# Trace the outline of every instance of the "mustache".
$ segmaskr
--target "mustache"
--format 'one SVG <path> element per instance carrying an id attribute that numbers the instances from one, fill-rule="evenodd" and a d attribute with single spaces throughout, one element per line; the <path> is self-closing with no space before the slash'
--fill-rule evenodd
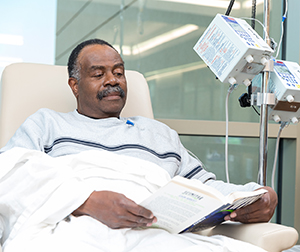
<path id="1" fill-rule="evenodd" d="M 126 97 L 125 96 L 125 91 L 118 85 L 114 86 L 108 85 L 106 89 L 98 92 L 97 94 L 97 98 L 100 100 L 101 100 L 105 97 L 112 93 L 119 93 L 119 96 L 122 98 Z"/>

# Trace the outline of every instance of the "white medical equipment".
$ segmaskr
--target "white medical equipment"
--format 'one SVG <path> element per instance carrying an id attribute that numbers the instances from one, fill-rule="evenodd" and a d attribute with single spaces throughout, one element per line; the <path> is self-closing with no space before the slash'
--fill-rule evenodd
<path id="1" fill-rule="evenodd" d="M 264 3 L 265 13 L 265 40 L 263 40 L 247 22 L 242 19 L 230 17 L 226 15 L 217 14 L 213 20 L 193 48 L 221 82 L 230 83 L 231 85 L 228 91 L 228 95 L 232 92 L 236 85 L 244 83 L 248 88 L 252 83 L 253 79 L 261 73 L 259 85 L 254 93 L 252 85 L 251 105 L 256 105 L 261 107 L 260 137 L 260 148 L 259 183 L 266 186 L 267 134 L 267 128 L 268 120 L 272 119 L 276 122 L 281 122 L 283 128 L 291 122 L 296 124 L 300 118 L 300 68 L 297 63 L 280 61 L 274 61 L 271 59 L 274 51 L 266 41 L 270 39 L 268 35 L 269 29 L 269 0 Z M 229 183 L 228 166 L 228 160 L 225 160 L 227 179 Z M 228 118 L 226 115 L 226 139 L 228 139 Z M 227 146 L 225 143 L 225 155 L 227 158 Z M 282 24 L 286 17 L 285 13 Z"/>
<path id="2" fill-rule="evenodd" d="M 268 119 L 276 122 L 281 123 L 280 126 L 276 142 L 275 156 L 274 159 L 272 175 L 272 188 L 275 188 L 275 176 L 277 161 L 277 157 L 279 145 L 279 141 L 282 130 L 291 123 L 298 123 L 300 118 L 300 67 L 298 63 L 287 61 L 278 60 L 274 60 L 274 69 L 270 73 L 268 93 L 265 95 L 273 94 L 274 98 L 274 103 L 268 106 Z M 251 105 L 259 105 L 256 100 L 263 100 L 256 98 L 262 95 L 261 90 L 261 84 L 262 80 L 261 75 L 259 75 L 253 79 L 252 84 L 252 90 Z"/>
<path id="3" fill-rule="evenodd" d="M 277 162 L 277 158 L 279 145 L 279 141 L 282 130 L 291 123 L 298 123 L 300 118 L 300 67 L 298 63 L 287 61 L 278 60 L 274 60 L 274 69 L 270 73 L 268 93 L 266 95 L 273 94 L 274 98 L 274 103 L 268 106 L 268 119 L 276 122 L 281 123 L 278 134 L 276 142 L 276 147 L 272 175 L 272 188 L 275 188 L 275 175 Z M 259 75 L 253 79 L 252 84 L 252 90 L 251 105 L 259 105 L 256 100 L 263 100 L 261 99 L 257 99 L 258 96 L 262 96 L 261 89 L 262 80 L 261 75 Z"/>
<path id="4" fill-rule="evenodd" d="M 264 69 L 273 52 L 272 48 L 257 34 L 247 22 L 242 19 L 230 17 L 225 15 L 217 14 L 204 33 L 200 38 L 194 47 L 194 49 L 207 65 L 211 69 L 221 82 L 231 83 L 231 85 L 244 83 L 247 87 L 251 84 L 251 80 Z"/>
<path id="5" fill-rule="evenodd" d="M 277 122 L 298 123 L 300 116 L 300 66 L 295 62 L 286 61 L 278 60 L 274 60 L 274 70 L 270 74 L 269 84 L 269 88 L 268 92 L 274 96 L 274 102 L 270 105 L 268 110 L 269 120 L 273 120 Z M 258 75 L 253 79 L 252 84 L 252 90 L 251 105 L 255 105 L 260 106 L 258 101 L 261 94 L 260 92 L 261 88 L 261 75 Z"/>
<path id="6" fill-rule="evenodd" d="M 276 60 L 274 64 L 274 71 L 270 73 L 270 78 L 269 91 L 275 94 L 275 106 L 270 106 L 269 113 L 269 119 L 272 119 L 276 122 L 285 122 L 298 123 L 300 116 L 300 66 L 294 62 Z"/>

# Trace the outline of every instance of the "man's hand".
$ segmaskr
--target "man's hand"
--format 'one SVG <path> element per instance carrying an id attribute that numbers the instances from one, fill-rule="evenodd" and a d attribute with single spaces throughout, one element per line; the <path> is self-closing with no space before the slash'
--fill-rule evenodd
<path id="1" fill-rule="evenodd" d="M 86 201 L 83 205 L 82 205 L 72 213 L 75 216 L 88 215 L 96 219 L 109 227 L 113 229 L 124 228 L 132 228 L 137 227 L 150 226 L 157 221 L 156 217 L 152 213 L 152 212 L 137 204 L 123 195 L 115 192 L 109 191 L 94 191 Z"/>
<path id="2" fill-rule="evenodd" d="M 229 215 L 225 216 L 225 220 L 237 221 L 239 222 L 246 223 L 267 222 L 270 220 L 273 215 L 274 212 L 277 205 L 278 200 L 276 192 L 271 188 L 269 187 L 262 187 L 267 190 L 269 191 L 263 195 L 259 200 L 250 205 L 240 209 L 238 209 L 233 212 Z"/>

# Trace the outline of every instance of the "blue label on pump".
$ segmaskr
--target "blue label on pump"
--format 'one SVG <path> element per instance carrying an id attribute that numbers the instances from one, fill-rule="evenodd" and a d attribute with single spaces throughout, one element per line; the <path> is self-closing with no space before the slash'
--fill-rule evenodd
<path id="1" fill-rule="evenodd" d="M 234 18 L 222 15 L 223 18 L 232 28 L 239 36 L 240 37 L 250 46 L 255 46 L 255 42 L 251 37 L 241 26 Z"/>
<path id="2" fill-rule="evenodd" d="M 287 86 L 291 87 L 297 87 L 295 86 L 299 84 L 298 83 L 296 79 L 293 74 L 289 71 L 288 67 L 283 63 L 285 62 L 279 61 L 275 61 L 274 66 L 274 68 L 276 72 L 282 80 L 284 80 Z"/>

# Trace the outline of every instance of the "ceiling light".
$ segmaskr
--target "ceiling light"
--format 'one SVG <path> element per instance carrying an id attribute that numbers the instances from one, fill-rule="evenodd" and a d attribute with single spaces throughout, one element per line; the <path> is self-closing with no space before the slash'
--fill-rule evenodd
<path id="1" fill-rule="evenodd" d="M 224 8 L 228 8 L 230 1 L 214 0 L 161 0 L 159 1 L 175 2 L 180 3 L 197 5 L 211 7 Z M 240 9 L 241 7 L 240 3 L 239 2 L 235 2 L 234 6 L 233 4 L 233 9 Z"/>
<path id="2" fill-rule="evenodd" d="M 163 34 L 133 46 L 132 50 L 132 54 L 135 55 L 141 53 L 158 46 L 175 39 L 181 37 L 198 29 L 199 28 L 197 25 L 189 24 L 184 26 L 183 26 Z"/>
<path id="3" fill-rule="evenodd" d="M 252 8 L 252 0 L 248 0 L 243 3 L 243 8 Z M 264 3 L 264 0 L 256 0 L 256 5 L 259 5 Z"/>
<path id="4" fill-rule="evenodd" d="M 158 70 L 146 73 L 145 72 L 145 77 L 147 81 L 164 78 L 178 74 L 182 74 L 183 73 L 192 71 L 204 68 L 206 67 L 206 64 L 202 62 L 195 62 L 193 63 L 187 64 L 169 68 Z"/>
<path id="5" fill-rule="evenodd" d="M 23 37 L 23 36 L 7 34 L 0 34 L 0 44 L 15 45 L 16 45 L 20 46 L 24 44 Z"/>
<path id="6" fill-rule="evenodd" d="M 131 49 L 131 47 L 129 46 L 122 46 L 122 54 L 127 56 L 132 54 Z M 118 45 L 113 45 L 114 48 L 120 53 L 121 53 L 120 46 Z"/>
<path id="7" fill-rule="evenodd" d="M 140 53 L 144 52 L 155 47 L 170 41 L 183 36 L 196 30 L 200 28 L 196 25 L 190 24 L 183 26 L 163 34 L 143 42 L 135 45 L 131 47 L 126 45 L 122 46 L 122 49 L 123 55 L 129 56 L 127 55 L 136 55 Z M 113 46 L 120 54 L 120 46 L 118 45 L 113 45 Z"/>

